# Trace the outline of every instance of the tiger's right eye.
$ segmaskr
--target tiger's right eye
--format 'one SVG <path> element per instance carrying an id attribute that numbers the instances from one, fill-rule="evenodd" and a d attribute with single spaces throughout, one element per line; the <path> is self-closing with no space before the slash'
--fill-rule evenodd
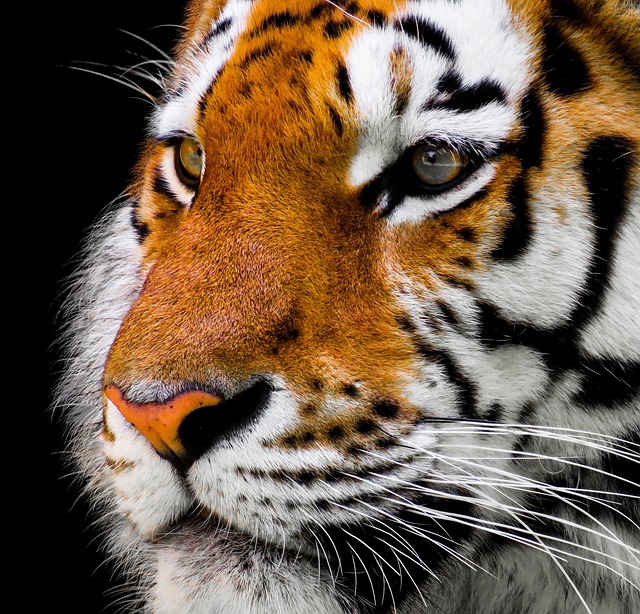
<path id="1" fill-rule="evenodd" d="M 185 185 L 190 188 L 195 188 L 199 184 L 203 168 L 203 152 L 202 147 L 198 141 L 189 137 L 184 137 L 175 145 L 175 165 L 178 176 Z"/>

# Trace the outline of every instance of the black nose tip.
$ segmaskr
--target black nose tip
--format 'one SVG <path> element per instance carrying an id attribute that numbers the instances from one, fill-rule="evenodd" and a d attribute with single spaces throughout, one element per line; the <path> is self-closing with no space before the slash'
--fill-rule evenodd
<path id="1" fill-rule="evenodd" d="M 209 450 L 221 440 L 232 436 L 247 428 L 252 422 L 256 420 L 266 405 L 270 394 L 270 386 L 264 382 L 259 382 L 233 397 L 229 398 L 214 406 L 205 406 L 193 411 L 186 416 L 178 428 L 178 437 L 185 451 L 185 455 L 181 462 L 182 468 L 187 467 Z"/>

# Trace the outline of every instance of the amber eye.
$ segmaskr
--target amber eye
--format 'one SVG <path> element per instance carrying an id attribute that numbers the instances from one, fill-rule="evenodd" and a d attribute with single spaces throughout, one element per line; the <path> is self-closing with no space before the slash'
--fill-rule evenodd
<path id="1" fill-rule="evenodd" d="M 442 187 L 460 177 L 470 162 L 469 157 L 445 146 L 439 146 L 431 144 L 425 144 L 417 148 L 414 152 L 412 158 L 413 169 L 418 179 L 427 187 L 437 188 Z"/>
<path id="2" fill-rule="evenodd" d="M 199 184 L 203 168 L 203 152 L 200 143 L 194 139 L 186 137 L 180 139 L 175 148 L 175 164 L 178 175 L 181 180 L 186 185 L 193 188 Z"/>

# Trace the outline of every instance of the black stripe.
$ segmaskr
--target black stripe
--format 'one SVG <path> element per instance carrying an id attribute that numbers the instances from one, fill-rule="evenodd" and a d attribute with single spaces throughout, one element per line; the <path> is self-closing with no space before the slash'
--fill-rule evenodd
<path id="1" fill-rule="evenodd" d="M 240 63 L 240 67 L 245 70 L 252 62 L 266 58 L 274 53 L 274 44 L 270 42 L 250 52 L 244 57 Z"/>
<path id="2" fill-rule="evenodd" d="M 477 405 L 477 386 L 466 377 L 453 357 L 443 350 L 432 347 L 423 343 L 418 339 L 414 339 L 414 344 L 419 355 L 429 362 L 442 366 L 449 381 L 457 388 L 459 404 L 458 412 L 461 417 L 468 419 L 477 419 L 479 415 Z"/>
<path id="3" fill-rule="evenodd" d="M 386 24 L 386 20 L 385 16 L 382 12 L 374 10 L 368 10 L 365 16 L 366 20 L 373 25 L 378 27 L 382 27 Z"/>
<path id="4" fill-rule="evenodd" d="M 343 32 L 349 29 L 353 26 L 353 22 L 348 19 L 343 19 L 339 20 L 331 20 L 326 23 L 324 27 L 325 36 L 331 39 L 335 39 L 339 37 Z"/>
<path id="5" fill-rule="evenodd" d="M 627 403 L 640 395 L 640 362 L 625 362 L 608 359 L 580 359 L 580 370 L 583 376 L 582 389 L 580 393 L 576 395 L 575 400 L 580 404 L 586 406 L 597 404 L 610 406 Z"/>
<path id="6" fill-rule="evenodd" d="M 529 192 L 526 178 L 521 176 L 515 179 L 514 183 L 510 186 L 507 198 L 512 210 L 512 216 L 505 229 L 499 245 L 492 251 L 491 256 L 494 260 L 503 261 L 513 260 L 524 252 L 530 243 L 532 231 L 532 223 L 529 208 Z"/>
<path id="7" fill-rule="evenodd" d="M 338 62 L 336 73 L 336 78 L 338 85 L 338 89 L 342 97 L 347 104 L 351 103 L 353 99 L 353 94 L 349 74 L 345 64 L 342 62 Z"/>
<path id="8" fill-rule="evenodd" d="M 531 89 L 523 99 L 520 112 L 523 131 L 523 135 L 516 147 L 516 154 L 520 158 L 522 165 L 521 175 L 515 179 L 509 190 L 508 199 L 512 209 L 512 216 L 505 229 L 501 242 L 492 252 L 492 258 L 499 261 L 509 261 L 521 256 L 530 244 L 533 228 L 529 202 L 530 198 L 527 171 L 533 167 L 541 166 L 546 128 L 546 122 L 538 94 L 535 90 Z"/>
<path id="9" fill-rule="evenodd" d="M 581 166 L 590 198 L 596 246 L 585 288 L 578 298 L 578 305 L 572 317 L 574 326 L 578 326 L 590 318 L 600 305 L 604 292 L 608 286 L 616 238 L 619 227 L 627 211 L 630 186 L 630 172 L 635 158 L 633 146 L 626 138 L 610 136 L 602 136 L 593 140 L 586 149 Z"/>
<path id="10" fill-rule="evenodd" d="M 343 134 L 343 123 L 341 118 L 339 114 L 331 105 L 327 104 L 328 111 L 338 137 L 341 138 Z"/>
<path id="11" fill-rule="evenodd" d="M 442 102 L 428 103 L 421 110 L 433 108 L 450 110 L 458 112 L 468 112 L 476 110 L 493 103 L 502 104 L 506 104 L 507 99 L 506 94 L 500 85 L 487 79 L 485 79 L 474 85 L 467 87 L 461 87 L 451 92 L 451 96 Z"/>
<path id="12" fill-rule="evenodd" d="M 495 348 L 505 344 L 520 345 L 530 347 L 541 353 L 546 360 L 548 366 L 553 372 L 577 366 L 578 359 L 578 351 L 575 344 L 574 333 L 570 327 L 545 330 L 526 323 L 510 321 L 502 316 L 496 307 L 485 303 L 478 303 L 479 312 L 480 336 L 483 343 L 488 347 Z"/>
<path id="13" fill-rule="evenodd" d="M 277 12 L 272 14 L 263 20 L 255 29 L 250 32 L 250 37 L 256 37 L 272 29 L 280 29 L 286 27 L 294 27 L 302 21 L 301 15 L 293 15 L 290 11 L 286 10 L 285 11 Z"/>
<path id="14" fill-rule="evenodd" d="M 523 135 L 517 146 L 517 153 L 521 160 L 523 167 L 527 169 L 534 167 L 541 167 L 547 124 L 538 92 L 532 87 L 523 98 L 520 110 L 520 118 L 523 131 Z"/>
<path id="15" fill-rule="evenodd" d="M 458 90 L 462 89 L 462 78 L 454 69 L 448 69 L 439 79 L 435 89 L 442 94 L 451 94 Z"/>
<path id="16" fill-rule="evenodd" d="M 233 22 L 232 18 L 228 17 L 217 22 L 211 30 L 207 34 L 203 42 L 206 44 L 219 35 L 227 31 L 230 27 Z"/>
<path id="17" fill-rule="evenodd" d="M 130 220 L 131 224 L 135 231 L 139 242 L 142 243 L 146 237 L 150 234 L 150 229 L 148 225 L 140 220 L 139 213 L 139 203 L 134 201 L 131 205 L 130 216 Z"/>
<path id="18" fill-rule="evenodd" d="M 579 52 L 554 25 L 548 25 L 545 29 L 543 41 L 543 55 L 542 72 L 549 88 L 554 93 L 561 96 L 571 96 L 591 88 L 591 79 L 587 65 Z"/>
<path id="19" fill-rule="evenodd" d="M 450 60 L 455 60 L 455 55 L 453 44 L 448 36 L 443 30 L 431 23 L 420 18 L 412 16 L 408 16 L 395 23 L 395 29 L 413 38 L 422 44 L 422 45 L 434 50 Z"/>
<path id="20" fill-rule="evenodd" d="M 182 206 L 182 205 L 177 199 L 175 193 L 171 190 L 170 185 L 166 180 L 162 174 L 158 171 L 155 175 L 153 181 L 153 190 L 157 193 L 162 195 L 178 203 Z"/>
<path id="21" fill-rule="evenodd" d="M 460 321 L 457 315 L 451 308 L 448 304 L 441 300 L 438 300 L 436 304 L 440 314 L 440 316 L 446 323 L 455 328 L 460 327 Z"/>
<path id="22" fill-rule="evenodd" d="M 576 3 L 572 0 L 552 0 L 551 5 L 552 15 L 557 18 L 561 18 L 571 20 L 571 21 L 582 20 L 583 16 L 582 8 L 576 5 Z"/>
<path id="23" fill-rule="evenodd" d="M 318 4 L 309 11 L 308 21 L 317 19 L 326 13 L 332 12 L 335 8 L 327 2 L 321 2 Z"/>

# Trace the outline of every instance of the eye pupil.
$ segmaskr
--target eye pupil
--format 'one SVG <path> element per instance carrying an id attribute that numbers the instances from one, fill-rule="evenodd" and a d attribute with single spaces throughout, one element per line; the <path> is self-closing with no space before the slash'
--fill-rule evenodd
<path id="1" fill-rule="evenodd" d="M 469 161 L 468 157 L 446 146 L 437 146 L 429 143 L 416 148 L 412 158 L 413 170 L 416 176 L 425 187 L 442 187 L 459 177 L 468 165 Z"/>

